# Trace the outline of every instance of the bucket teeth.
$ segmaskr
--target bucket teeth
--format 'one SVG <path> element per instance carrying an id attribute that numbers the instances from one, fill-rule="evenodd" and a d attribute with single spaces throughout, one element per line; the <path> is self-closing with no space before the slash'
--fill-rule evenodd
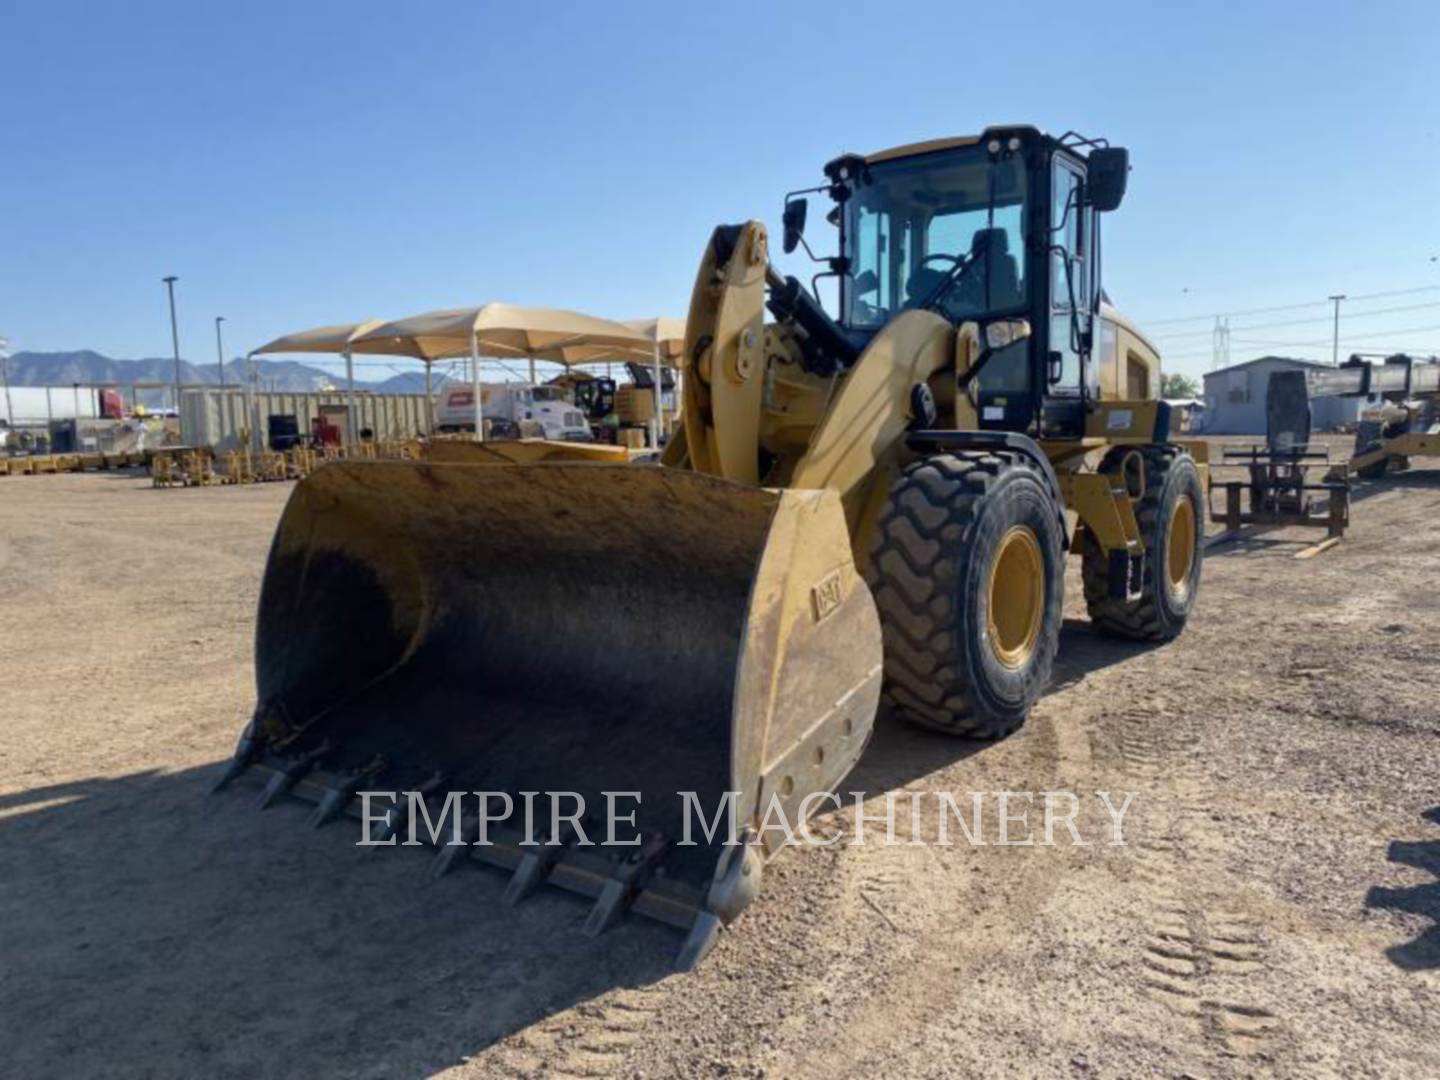
<path id="1" fill-rule="evenodd" d="M 627 906 L 627 891 L 623 883 L 613 878 L 605 882 L 600 894 L 590 912 L 584 926 L 584 932 L 587 937 L 596 937 L 619 921 Z"/>
<path id="2" fill-rule="evenodd" d="M 311 818 L 312 827 L 319 828 L 338 817 L 342 812 L 350 797 L 350 793 L 340 788 L 327 790 Z"/>
<path id="3" fill-rule="evenodd" d="M 441 846 L 431 863 L 429 872 L 432 879 L 438 879 L 446 875 L 469 855 L 469 846 L 478 835 L 478 817 L 473 814 L 467 814 L 462 817 L 460 828 L 461 843 L 447 843 Z"/>
<path id="4" fill-rule="evenodd" d="M 287 793 L 306 775 L 310 772 L 329 751 L 330 747 L 328 741 L 317 748 L 294 760 L 272 775 L 259 801 L 259 809 L 266 809 Z"/>
<path id="5" fill-rule="evenodd" d="M 254 735 L 254 721 L 252 720 L 246 727 L 239 740 L 234 754 L 224 773 L 211 788 L 212 793 L 222 790 L 245 771 L 255 759 L 258 751 L 257 739 Z"/>
<path id="6" fill-rule="evenodd" d="M 501 900 L 507 905 L 514 906 L 535 891 L 545 880 L 556 863 L 561 859 L 567 848 L 575 839 L 575 831 L 572 822 L 566 821 L 551 842 L 529 849 L 518 864 L 506 888 Z"/>
<path id="7" fill-rule="evenodd" d="M 651 836 L 625 860 L 612 866 L 610 878 L 606 881 L 586 920 L 583 930 L 586 936 L 594 938 L 614 926 L 623 916 L 640 890 L 658 865 L 668 846 L 668 842 L 661 836 Z"/>
<path id="8" fill-rule="evenodd" d="M 690 971 L 695 969 L 717 942 L 723 926 L 721 919 L 713 912 L 701 909 L 676 958 L 675 965 L 678 971 Z"/>
<path id="9" fill-rule="evenodd" d="M 238 751 L 227 767 L 224 773 L 211 789 L 212 793 L 218 792 L 226 787 L 250 766 L 250 756 L 242 756 Z"/>
<path id="10" fill-rule="evenodd" d="M 378 837 L 371 838 L 378 844 L 385 844 L 392 838 L 404 831 L 408 831 L 410 824 L 409 808 L 412 804 L 409 799 L 400 801 L 387 813 L 384 824 L 380 828 Z M 429 796 L 442 789 L 447 781 L 446 774 L 436 771 L 414 791 L 422 798 L 428 800 Z"/>
<path id="11" fill-rule="evenodd" d="M 298 777 L 292 777 L 287 770 L 272 775 L 260 797 L 258 804 L 260 809 L 268 808 L 288 791 L 298 779 Z"/>
<path id="12" fill-rule="evenodd" d="M 384 764 L 378 757 L 370 763 L 341 777 L 333 788 L 326 791 L 311 819 L 312 827 L 319 828 L 333 820 L 343 812 L 361 786 L 380 772 Z"/>

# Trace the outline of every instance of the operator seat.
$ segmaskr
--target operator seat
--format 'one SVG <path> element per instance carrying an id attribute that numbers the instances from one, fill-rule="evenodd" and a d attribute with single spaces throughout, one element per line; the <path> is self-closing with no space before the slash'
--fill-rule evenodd
<path id="1" fill-rule="evenodd" d="M 959 308 L 968 313 L 1013 308 L 1023 303 L 1017 259 L 1009 253 L 1008 232 L 1002 228 L 984 228 L 976 231 L 972 238 L 970 263 L 959 287 Z M 987 280 L 989 285 L 988 304 L 986 289 Z"/>
<path id="2" fill-rule="evenodd" d="M 1008 234 L 1004 228 L 981 228 L 973 234 L 968 264 L 963 271 L 959 283 L 941 305 L 952 318 L 964 318 L 989 310 L 1009 309 L 1020 305 L 1024 299 L 1017 260 L 1008 250 Z M 916 270 L 905 285 L 909 303 L 914 304 L 929 296 L 946 276 L 946 270 L 927 265 Z M 990 290 L 987 304 L 986 285 L 988 278 Z"/>

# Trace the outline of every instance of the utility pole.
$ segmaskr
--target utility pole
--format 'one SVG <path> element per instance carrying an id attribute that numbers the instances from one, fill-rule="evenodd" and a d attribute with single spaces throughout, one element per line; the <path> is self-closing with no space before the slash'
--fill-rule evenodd
<path id="1" fill-rule="evenodd" d="M 1332 365 L 1338 366 L 1338 338 L 1340 311 L 1340 302 L 1347 298 L 1346 294 L 1336 294 L 1327 297 L 1334 305 L 1334 326 L 1332 342 Z"/>
<path id="2" fill-rule="evenodd" d="M 172 275 L 162 278 L 167 287 L 169 302 L 170 319 L 172 327 L 172 343 L 175 373 L 174 395 L 177 423 L 180 429 L 180 440 L 183 445 L 183 422 L 180 418 L 181 384 L 181 370 L 174 293 L 174 284 L 179 278 Z"/>
<path id="3" fill-rule="evenodd" d="M 217 358 L 219 366 L 219 380 L 222 393 L 225 388 L 224 356 L 223 351 L 221 331 L 221 323 L 226 320 L 224 316 L 216 316 L 215 320 L 217 351 Z"/>

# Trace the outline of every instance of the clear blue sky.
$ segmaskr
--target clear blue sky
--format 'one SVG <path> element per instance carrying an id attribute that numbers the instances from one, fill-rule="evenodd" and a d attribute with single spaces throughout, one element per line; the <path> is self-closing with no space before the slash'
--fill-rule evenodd
<path id="1" fill-rule="evenodd" d="M 573 307 L 613 317 L 684 313 L 701 248 L 713 224 L 758 216 L 776 227 L 782 192 L 814 183 L 829 157 L 1016 120 L 1105 136 L 1132 149 L 1130 195 L 1106 227 L 1106 285 L 1118 305 L 1159 336 L 1174 370 L 1209 368 L 1209 321 L 1175 318 L 1323 300 L 1329 292 L 1406 294 L 1353 302 L 1341 344 L 1440 349 L 1440 18 L 1440 3 L 1311 2 L 1178 5 L 1147 3 L 600 4 L 75 2 L 8 0 L 1 15 L 0 130 L 4 135 L 0 188 L 0 329 L 17 349 L 93 348 L 119 358 L 169 354 L 163 274 L 177 273 L 182 353 L 200 363 L 214 360 L 213 316 L 225 315 L 229 355 L 307 325 L 492 300 Z M 1266 351 L 1329 357 L 1324 305 L 1232 318 L 1235 360 Z"/>

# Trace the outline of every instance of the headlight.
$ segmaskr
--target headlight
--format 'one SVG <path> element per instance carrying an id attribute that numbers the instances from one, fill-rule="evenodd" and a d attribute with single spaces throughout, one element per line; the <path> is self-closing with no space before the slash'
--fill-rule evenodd
<path id="1" fill-rule="evenodd" d="M 985 344 L 990 350 L 999 349 L 1029 337 L 1031 330 L 1028 320 L 1021 319 L 995 321 L 987 326 L 985 332 Z"/>

